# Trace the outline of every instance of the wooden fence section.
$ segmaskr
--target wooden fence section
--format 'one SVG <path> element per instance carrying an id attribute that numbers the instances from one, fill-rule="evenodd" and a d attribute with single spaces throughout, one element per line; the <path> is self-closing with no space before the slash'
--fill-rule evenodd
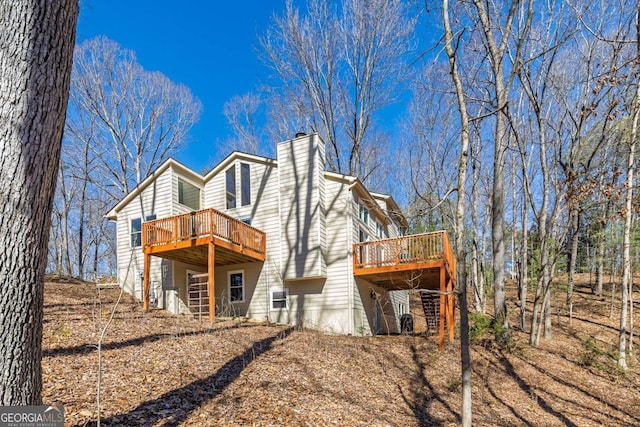
<path id="1" fill-rule="evenodd" d="M 189 213 L 151 221 L 142 224 L 142 239 L 143 247 L 158 247 L 175 245 L 181 242 L 200 239 L 216 238 L 260 254 L 265 254 L 266 244 L 266 237 L 265 233 L 228 215 L 213 209 L 206 209 Z"/>
<path id="2" fill-rule="evenodd" d="M 375 268 L 394 267 L 408 265 L 417 265 L 435 261 L 443 261 L 451 277 L 455 277 L 455 258 L 446 231 L 438 231 L 436 232 L 413 235 L 396 238 L 357 243 L 353 245 L 354 257 L 354 270 L 365 270 L 369 268 Z"/>

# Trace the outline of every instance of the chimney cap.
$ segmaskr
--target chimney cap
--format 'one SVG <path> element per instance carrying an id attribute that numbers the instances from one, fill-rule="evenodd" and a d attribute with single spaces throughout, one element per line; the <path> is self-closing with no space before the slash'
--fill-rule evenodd
<path id="1" fill-rule="evenodd" d="M 302 137 L 302 136 L 306 136 L 308 134 L 304 132 L 298 132 L 295 134 L 295 138 Z"/>

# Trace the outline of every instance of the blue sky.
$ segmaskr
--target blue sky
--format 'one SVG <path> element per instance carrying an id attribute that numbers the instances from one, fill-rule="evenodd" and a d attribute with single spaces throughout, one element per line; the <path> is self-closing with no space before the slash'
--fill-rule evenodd
<path id="1" fill-rule="evenodd" d="M 256 50 L 259 38 L 265 31 L 273 14 L 279 14 L 284 10 L 285 0 L 212 1 L 196 0 L 170 1 L 164 0 L 82 0 L 77 32 L 77 43 L 102 35 L 117 42 L 124 48 L 134 51 L 140 64 L 147 70 L 160 71 L 174 81 L 188 86 L 204 105 L 200 120 L 192 130 L 190 140 L 174 157 L 197 171 L 226 155 L 230 150 L 219 146 L 218 142 L 226 138 L 228 131 L 222 111 L 224 102 L 236 94 L 241 94 L 254 90 L 267 71 L 257 58 Z"/>

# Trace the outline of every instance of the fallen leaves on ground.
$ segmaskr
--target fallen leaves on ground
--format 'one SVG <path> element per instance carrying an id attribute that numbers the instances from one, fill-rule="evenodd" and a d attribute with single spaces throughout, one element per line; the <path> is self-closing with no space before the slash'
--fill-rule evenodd
<path id="1" fill-rule="evenodd" d="M 460 424 L 460 379 L 459 340 L 447 345 L 446 350 L 438 352 L 436 338 L 425 334 L 409 336 L 348 337 L 327 335 L 264 323 L 227 319 L 212 324 L 156 310 L 144 314 L 135 300 L 126 294 L 115 310 L 115 315 L 102 344 L 101 416 L 103 425 L 112 426 L 230 426 L 245 425 L 268 426 L 443 426 Z M 571 327 L 563 316 L 554 328 L 554 338 L 533 349 L 525 345 L 526 335 L 513 330 L 515 346 L 509 351 L 501 350 L 489 337 L 472 348 L 473 364 L 474 426 L 545 425 L 640 425 L 639 371 L 636 360 L 627 374 L 618 372 L 607 354 L 615 341 L 615 322 L 605 317 L 604 303 L 579 288 L 576 294 L 575 316 Z M 45 284 L 45 322 L 43 346 L 44 402 L 64 404 L 68 426 L 94 425 L 97 418 L 96 394 L 98 353 L 97 346 L 100 329 L 106 324 L 119 294 L 119 289 L 97 290 L 93 284 L 60 282 Z"/>

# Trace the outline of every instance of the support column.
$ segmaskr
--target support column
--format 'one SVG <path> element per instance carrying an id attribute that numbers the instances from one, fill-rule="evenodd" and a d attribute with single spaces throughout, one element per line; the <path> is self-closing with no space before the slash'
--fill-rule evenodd
<path id="1" fill-rule="evenodd" d="M 211 323 L 215 322 L 215 285 L 214 281 L 215 271 L 215 245 L 211 240 L 208 244 L 208 288 L 209 310 L 209 319 Z"/>
<path id="2" fill-rule="evenodd" d="M 439 320 L 439 346 L 440 350 L 444 350 L 445 324 L 446 315 L 447 307 L 446 300 L 447 296 L 445 295 L 446 289 L 446 284 L 445 282 L 446 278 L 444 265 L 440 269 L 439 287 L 440 295 Z"/>
<path id="3" fill-rule="evenodd" d="M 143 311 L 148 313 L 149 309 L 149 299 L 150 281 L 150 264 L 151 264 L 150 260 L 151 256 L 144 252 L 143 288 Z"/>

